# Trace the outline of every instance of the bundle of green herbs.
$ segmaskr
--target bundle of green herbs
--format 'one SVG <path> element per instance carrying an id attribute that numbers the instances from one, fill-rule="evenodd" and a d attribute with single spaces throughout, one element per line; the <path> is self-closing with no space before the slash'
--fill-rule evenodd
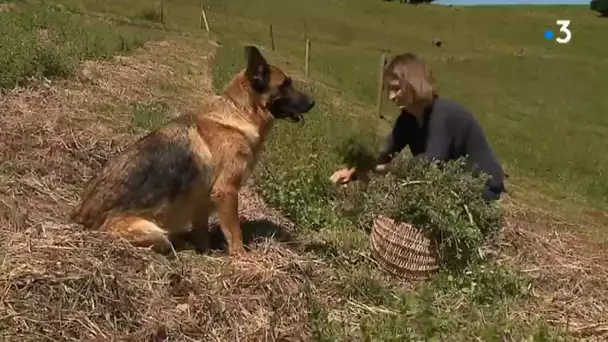
<path id="1" fill-rule="evenodd" d="M 466 168 L 466 159 L 440 163 L 431 163 L 418 158 L 398 157 L 391 164 L 388 174 L 382 175 L 369 174 L 369 178 L 363 177 L 366 181 L 346 187 L 338 188 L 336 207 L 357 226 L 362 229 L 370 230 L 374 219 L 379 215 L 387 216 L 397 222 L 404 222 L 424 231 L 427 235 L 437 242 L 443 265 L 447 267 L 470 265 L 480 259 L 480 247 L 500 230 L 503 220 L 503 214 L 497 203 L 486 203 L 481 195 L 488 175 L 473 176 Z M 364 144 L 349 139 L 337 149 L 346 165 L 367 172 L 373 168 L 375 152 Z"/>

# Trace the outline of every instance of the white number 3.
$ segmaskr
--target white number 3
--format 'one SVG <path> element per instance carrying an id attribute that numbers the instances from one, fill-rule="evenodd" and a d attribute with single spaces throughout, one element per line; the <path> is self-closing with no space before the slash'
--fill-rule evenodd
<path id="1" fill-rule="evenodd" d="M 572 34 L 569 28 L 570 20 L 558 20 L 556 21 L 557 25 L 560 25 L 560 30 L 559 28 L 560 33 L 564 33 L 567 35 L 564 37 L 557 37 L 556 40 L 558 43 L 563 44 L 567 43 L 571 40 L 572 36 Z"/>

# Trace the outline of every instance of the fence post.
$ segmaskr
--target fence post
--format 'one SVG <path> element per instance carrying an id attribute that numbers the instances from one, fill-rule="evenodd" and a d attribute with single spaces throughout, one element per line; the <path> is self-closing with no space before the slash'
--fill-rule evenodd
<path id="1" fill-rule="evenodd" d="M 275 43 L 274 41 L 273 28 L 271 23 L 269 26 L 269 31 L 271 47 L 272 51 L 275 51 Z"/>
<path id="2" fill-rule="evenodd" d="M 310 46 L 311 44 L 310 39 L 306 39 L 305 59 L 305 73 L 306 77 L 309 77 L 310 63 Z"/>
<path id="3" fill-rule="evenodd" d="M 381 114 L 382 109 L 383 97 L 384 93 L 383 76 L 385 65 L 386 67 L 387 58 L 386 54 L 382 54 L 380 58 L 379 71 L 379 78 L 377 98 L 377 115 L 382 117 L 382 112 Z"/>
<path id="4" fill-rule="evenodd" d="M 160 0 L 160 9 L 159 7 L 160 13 L 159 11 L 160 21 L 163 25 L 164 23 L 164 0 Z"/>
<path id="5" fill-rule="evenodd" d="M 202 1 L 201 4 L 201 11 L 199 19 L 199 29 L 202 29 L 203 23 L 205 26 L 205 28 L 208 34 L 210 32 L 209 25 L 207 19 L 204 3 L 204 1 Z"/>

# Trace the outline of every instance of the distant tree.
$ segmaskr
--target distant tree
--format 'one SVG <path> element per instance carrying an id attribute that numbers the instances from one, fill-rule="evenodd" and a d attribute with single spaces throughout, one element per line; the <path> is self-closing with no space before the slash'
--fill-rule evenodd
<path id="1" fill-rule="evenodd" d="M 599 13 L 603 17 L 608 17 L 608 0 L 592 0 L 590 3 L 590 9 Z"/>

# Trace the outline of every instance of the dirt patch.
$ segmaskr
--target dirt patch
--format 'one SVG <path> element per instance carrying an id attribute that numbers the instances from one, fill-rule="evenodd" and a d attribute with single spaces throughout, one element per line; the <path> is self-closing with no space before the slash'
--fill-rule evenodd
<path id="1" fill-rule="evenodd" d="M 587 227 L 577 226 L 562 220 L 549 213 L 528 210 L 524 211 L 510 206 L 507 226 L 505 230 L 503 249 L 505 257 L 502 261 L 525 273 L 533 279 L 533 297 L 532 306 L 525 306 L 526 310 L 542 315 L 548 322 L 560 326 L 576 336 L 598 340 L 608 339 L 608 247 L 605 242 L 593 242 L 577 231 Z"/>
<path id="2" fill-rule="evenodd" d="M 252 244 L 250 255 L 242 258 L 227 258 L 223 256 L 202 256 L 187 251 L 171 260 L 117 241 L 109 241 L 95 232 L 86 232 L 68 222 L 67 214 L 77 200 L 82 186 L 109 157 L 137 138 L 130 126 L 128 104 L 163 102 L 173 115 L 194 104 L 212 91 L 207 63 L 212 51 L 205 42 L 179 40 L 150 43 L 133 56 L 116 58 L 108 62 L 84 62 L 75 79 L 10 92 L 0 100 L 0 206 L 0 337 L 18 340 L 133 340 L 307 340 L 309 333 L 304 286 L 317 261 L 297 254 L 268 239 L 289 241 L 288 231 L 294 226 L 276 211 L 270 209 L 248 188 L 241 194 L 243 223 L 248 242 Z M 176 95 L 170 89 L 188 90 Z"/>

